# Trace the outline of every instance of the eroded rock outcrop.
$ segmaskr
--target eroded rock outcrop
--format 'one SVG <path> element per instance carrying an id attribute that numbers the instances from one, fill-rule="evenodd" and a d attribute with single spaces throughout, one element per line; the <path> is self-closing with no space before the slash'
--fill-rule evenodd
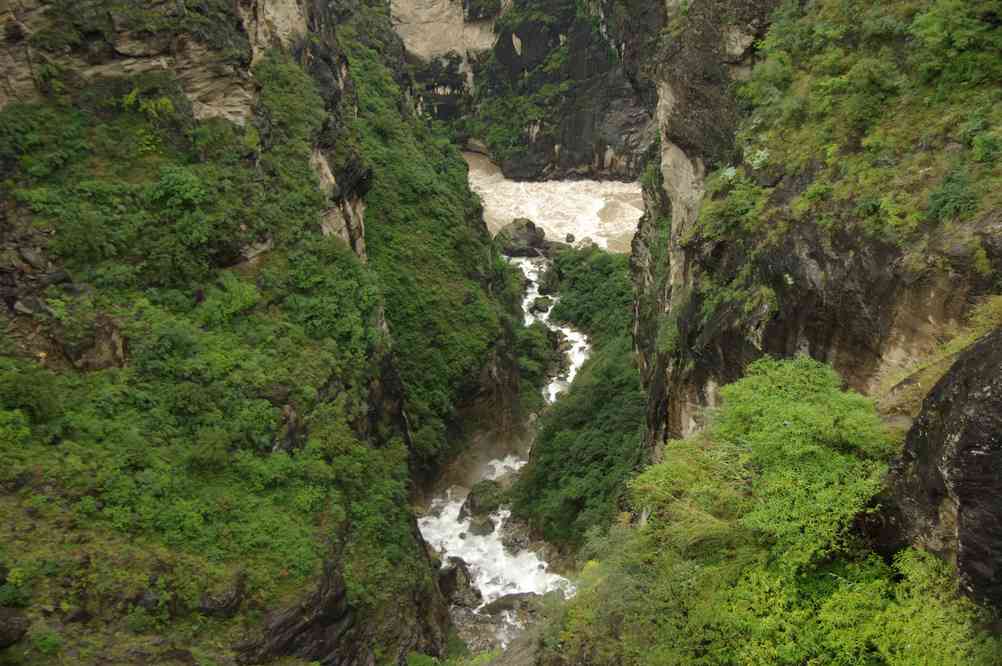
<path id="1" fill-rule="evenodd" d="M 976 598 L 1002 608 L 1002 563 L 997 555 L 1002 551 L 1002 329 L 982 339 L 963 353 L 946 375 L 928 394 L 919 417 L 908 434 L 903 454 L 892 470 L 890 492 L 900 513 L 901 529 L 905 540 L 936 553 L 956 564 L 963 588 Z"/>
<path id="2" fill-rule="evenodd" d="M 707 194 L 707 173 L 739 163 L 775 207 L 788 206 L 812 182 L 813 170 L 756 168 L 735 146 L 735 133 L 743 118 L 733 95 L 734 83 L 746 77 L 756 58 L 755 42 L 765 34 L 776 2 L 751 3 L 740 0 L 703 0 L 672 16 L 672 39 L 647 68 L 656 85 L 660 151 L 655 178 L 644 179 L 647 214 L 639 226 L 632 257 L 637 296 L 635 337 L 648 398 L 647 435 L 651 451 L 668 438 L 687 435 L 701 426 L 701 412 L 718 401 L 718 387 L 738 379 L 749 362 L 765 354 L 789 356 L 803 353 L 832 364 L 855 390 L 871 393 L 886 379 L 937 348 L 943 335 L 963 317 L 972 299 L 986 284 L 961 257 L 969 243 L 958 231 L 930 230 L 924 253 L 937 255 L 937 261 L 910 262 L 903 244 L 849 227 L 826 231 L 814 217 L 798 218 L 788 215 L 753 232 L 735 228 L 721 235 L 701 225 L 701 211 L 716 194 Z M 753 282 L 755 287 L 736 299 L 726 296 L 727 288 Z M 784 228 L 782 240 L 768 239 L 770 225 Z"/>

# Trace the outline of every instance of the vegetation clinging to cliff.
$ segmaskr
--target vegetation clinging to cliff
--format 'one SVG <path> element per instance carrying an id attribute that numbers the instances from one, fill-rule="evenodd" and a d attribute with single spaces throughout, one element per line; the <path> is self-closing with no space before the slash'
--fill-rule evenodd
<path id="1" fill-rule="evenodd" d="M 386 9 L 377 3 L 362 8 L 342 30 L 341 39 L 350 58 L 351 69 L 359 97 L 358 127 L 363 151 L 376 174 L 365 202 L 370 263 L 379 276 L 387 306 L 387 317 L 405 387 L 420 463 L 432 466 L 448 455 L 447 430 L 455 424 L 456 409 L 479 388 L 479 373 L 505 327 L 513 327 L 512 272 L 506 268 L 492 244 L 481 217 L 481 205 L 467 184 L 467 167 L 455 145 L 451 144 L 441 127 L 403 112 L 404 93 L 383 58 L 387 47 L 378 40 L 391 29 Z M 496 299 L 508 299 L 509 308 L 499 307 Z"/>
<path id="2" fill-rule="evenodd" d="M 742 119 L 738 133 L 739 156 L 733 164 L 719 164 L 708 180 L 709 195 L 686 243 L 716 243 L 726 237 L 731 252 L 714 270 L 717 280 L 699 286 L 704 318 L 724 317 L 726 308 L 774 307 L 779 275 L 767 275 L 794 229 L 845 243 L 861 237 L 870 246 L 884 245 L 903 255 L 900 270 L 919 275 L 927 269 L 951 268 L 987 288 L 1002 287 L 981 237 L 980 224 L 1002 205 L 1002 40 L 999 3 L 938 0 L 880 2 L 817 0 L 782 3 L 758 52 L 759 59 L 748 81 L 735 85 Z"/>
<path id="3" fill-rule="evenodd" d="M 560 300 L 551 313 L 555 320 L 566 321 L 589 334 L 593 347 L 592 357 L 585 363 L 569 391 L 544 413 L 530 463 L 514 489 L 514 514 L 524 517 L 550 541 L 578 546 L 590 528 L 604 529 L 614 520 L 627 480 L 636 472 L 642 453 L 640 432 L 644 407 L 638 372 L 634 364 L 630 329 L 632 290 L 628 277 L 628 257 L 593 249 L 565 251 L 556 257 L 554 270 L 560 275 Z"/>
<path id="4" fill-rule="evenodd" d="M 554 663 L 635 664 L 806 664 L 994 664 L 1002 654 L 1002 644 L 981 632 L 982 614 L 973 604 L 954 595 L 948 567 L 930 555 L 905 550 L 890 566 L 859 543 L 850 530 L 854 517 L 866 509 L 880 487 L 890 449 L 871 401 L 840 389 L 840 378 L 828 367 L 802 357 L 791 361 L 763 360 L 751 366 L 745 379 L 723 389 L 723 405 L 707 433 L 665 445 L 664 462 L 652 466 L 630 483 L 633 508 L 648 517 L 638 526 L 621 525 L 592 539 L 583 553 L 593 559 L 584 569 L 578 595 L 560 610 L 542 642 Z"/>

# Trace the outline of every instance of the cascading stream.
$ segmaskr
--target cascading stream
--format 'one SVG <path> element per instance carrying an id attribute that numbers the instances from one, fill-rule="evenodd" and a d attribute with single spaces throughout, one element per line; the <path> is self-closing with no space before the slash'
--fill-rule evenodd
<path id="1" fill-rule="evenodd" d="M 601 247 L 624 252 L 641 213 L 640 187 L 636 184 L 587 182 L 516 183 L 503 178 L 496 167 L 479 156 L 466 156 L 471 165 L 470 178 L 472 187 L 484 199 L 485 215 L 492 232 L 496 232 L 502 219 L 506 223 L 519 216 L 529 216 L 553 238 L 562 241 L 567 233 L 574 234 L 577 240 L 590 238 Z M 549 571 L 549 564 L 531 549 L 509 552 L 503 542 L 511 511 L 503 507 L 491 516 L 496 529 L 485 535 L 472 534 L 470 518 L 459 519 L 468 490 L 453 486 L 434 499 L 427 514 L 418 521 L 424 539 L 443 556 L 444 563 L 451 557 L 459 557 L 468 565 L 476 588 L 480 591 L 483 601 L 478 613 L 488 604 L 506 595 L 521 593 L 544 594 L 558 590 L 566 596 L 574 594 L 574 585 L 567 579 Z M 565 340 L 566 368 L 543 388 L 545 402 L 553 403 L 568 389 L 590 352 L 589 339 L 580 331 L 551 321 L 550 314 L 559 297 L 551 297 L 552 305 L 544 312 L 533 312 L 533 306 L 539 295 L 540 278 L 549 261 L 541 258 L 509 258 L 526 276 L 527 288 L 523 303 L 526 326 L 538 321 L 552 330 L 559 331 Z M 519 471 L 528 461 L 519 454 L 512 453 L 489 462 L 477 480 L 501 478 Z M 497 635 L 498 642 L 504 647 L 520 628 L 514 613 L 506 612 L 502 616 Z"/>

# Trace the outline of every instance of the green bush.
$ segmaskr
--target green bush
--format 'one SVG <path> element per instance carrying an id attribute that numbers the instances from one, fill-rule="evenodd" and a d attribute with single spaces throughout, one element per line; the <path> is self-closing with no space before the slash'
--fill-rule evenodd
<path id="1" fill-rule="evenodd" d="M 878 491 L 890 449 L 871 401 L 841 389 L 837 375 L 828 367 L 803 357 L 789 361 L 763 360 L 750 366 L 747 377 L 723 389 L 723 402 L 707 433 L 666 444 L 662 462 L 651 466 L 630 483 L 633 509 L 645 518 L 635 525 L 594 532 L 581 553 L 592 560 L 584 567 L 576 596 L 554 615 L 543 637 L 544 657 L 558 663 L 627 664 L 904 664 L 994 664 L 1002 655 L 1002 643 L 983 632 L 985 616 L 972 602 L 957 596 L 951 568 L 933 556 L 909 549 L 900 553 L 891 567 L 852 536 L 849 525 Z"/>
<path id="2" fill-rule="evenodd" d="M 595 249 L 566 251 L 557 256 L 554 264 L 560 278 L 559 299 L 551 314 L 555 320 L 563 320 L 588 333 L 594 349 L 568 392 L 542 415 L 531 461 L 513 490 L 514 513 L 525 518 L 550 541 L 579 546 L 589 528 L 608 526 L 618 511 L 626 483 L 641 462 L 641 429 L 644 413 L 644 396 L 634 362 L 631 334 L 632 288 L 627 257 Z"/>

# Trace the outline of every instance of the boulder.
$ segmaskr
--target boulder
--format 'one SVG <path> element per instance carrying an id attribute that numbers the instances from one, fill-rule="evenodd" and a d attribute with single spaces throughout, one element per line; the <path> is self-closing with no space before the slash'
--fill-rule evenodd
<path id="1" fill-rule="evenodd" d="M 487 516 L 475 516 L 471 518 L 469 532 L 474 535 L 483 536 L 493 533 L 495 526 L 493 520 Z"/>
<path id="2" fill-rule="evenodd" d="M 539 279 L 539 294 L 546 296 L 551 296 L 556 294 L 559 290 L 559 275 L 557 271 L 553 266 L 549 266 L 541 275 Z"/>
<path id="3" fill-rule="evenodd" d="M 496 236 L 496 240 L 503 254 L 513 257 L 534 257 L 542 255 L 545 242 L 545 231 L 530 220 L 525 218 L 518 218 L 501 229 Z"/>
<path id="4" fill-rule="evenodd" d="M 489 480 L 483 480 L 473 486 L 460 510 L 459 517 L 461 521 L 472 516 L 487 516 L 497 510 L 502 504 L 504 497 L 504 492 L 501 486 L 497 481 Z"/>
<path id="5" fill-rule="evenodd" d="M 542 250 L 544 256 L 552 259 L 563 252 L 573 249 L 573 246 L 569 244 L 557 241 L 548 241 L 550 240 L 544 242 Z"/>
<path id="6" fill-rule="evenodd" d="M 0 649 L 4 649 L 13 645 L 22 639 L 25 635 L 29 627 L 30 623 L 27 617 L 22 611 L 10 608 L 0 607 Z"/>
<path id="7" fill-rule="evenodd" d="M 548 297 L 543 296 L 535 299 L 530 308 L 531 312 L 539 314 L 543 314 L 549 311 L 553 304 L 553 299 Z"/>
<path id="8" fill-rule="evenodd" d="M 978 600 L 1002 608 L 1002 534 L 1002 367 L 1002 332 L 1001 328 L 967 349 L 926 397 L 920 414 L 908 434 L 902 456 L 893 466 L 890 478 L 890 490 L 898 511 L 904 540 L 936 553 L 948 560 L 956 562 L 962 588 Z"/>
<path id="9" fill-rule="evenodd" d="M 527 611 L 532 612 L 538 610 L 541 604 L 542 596 L 534 593 L 513 593 L 502 597 L 484 606 L 483 611 L 490 615 L 495 615 L 507 611 L 516 611 L 514 612 Z"/>
<path id="10" fill-rule="evenodd" d="M 446 566 L 439 570 L 438 577 L 439 588 L 445 598 L 453 605 L 470 608 L 477 608 L 482 603 L 482 596 L 479 590 L 475 587 L 472 575 L 466 562 L 459 557 L 450 557 Z"/>
<path id="11" fill-rule="evenodd" d="M 568 233 L 565 237 L 565 242 L 569 244 L 573 244 L 575 242 L 575 238 L 574 234 Z"/>

